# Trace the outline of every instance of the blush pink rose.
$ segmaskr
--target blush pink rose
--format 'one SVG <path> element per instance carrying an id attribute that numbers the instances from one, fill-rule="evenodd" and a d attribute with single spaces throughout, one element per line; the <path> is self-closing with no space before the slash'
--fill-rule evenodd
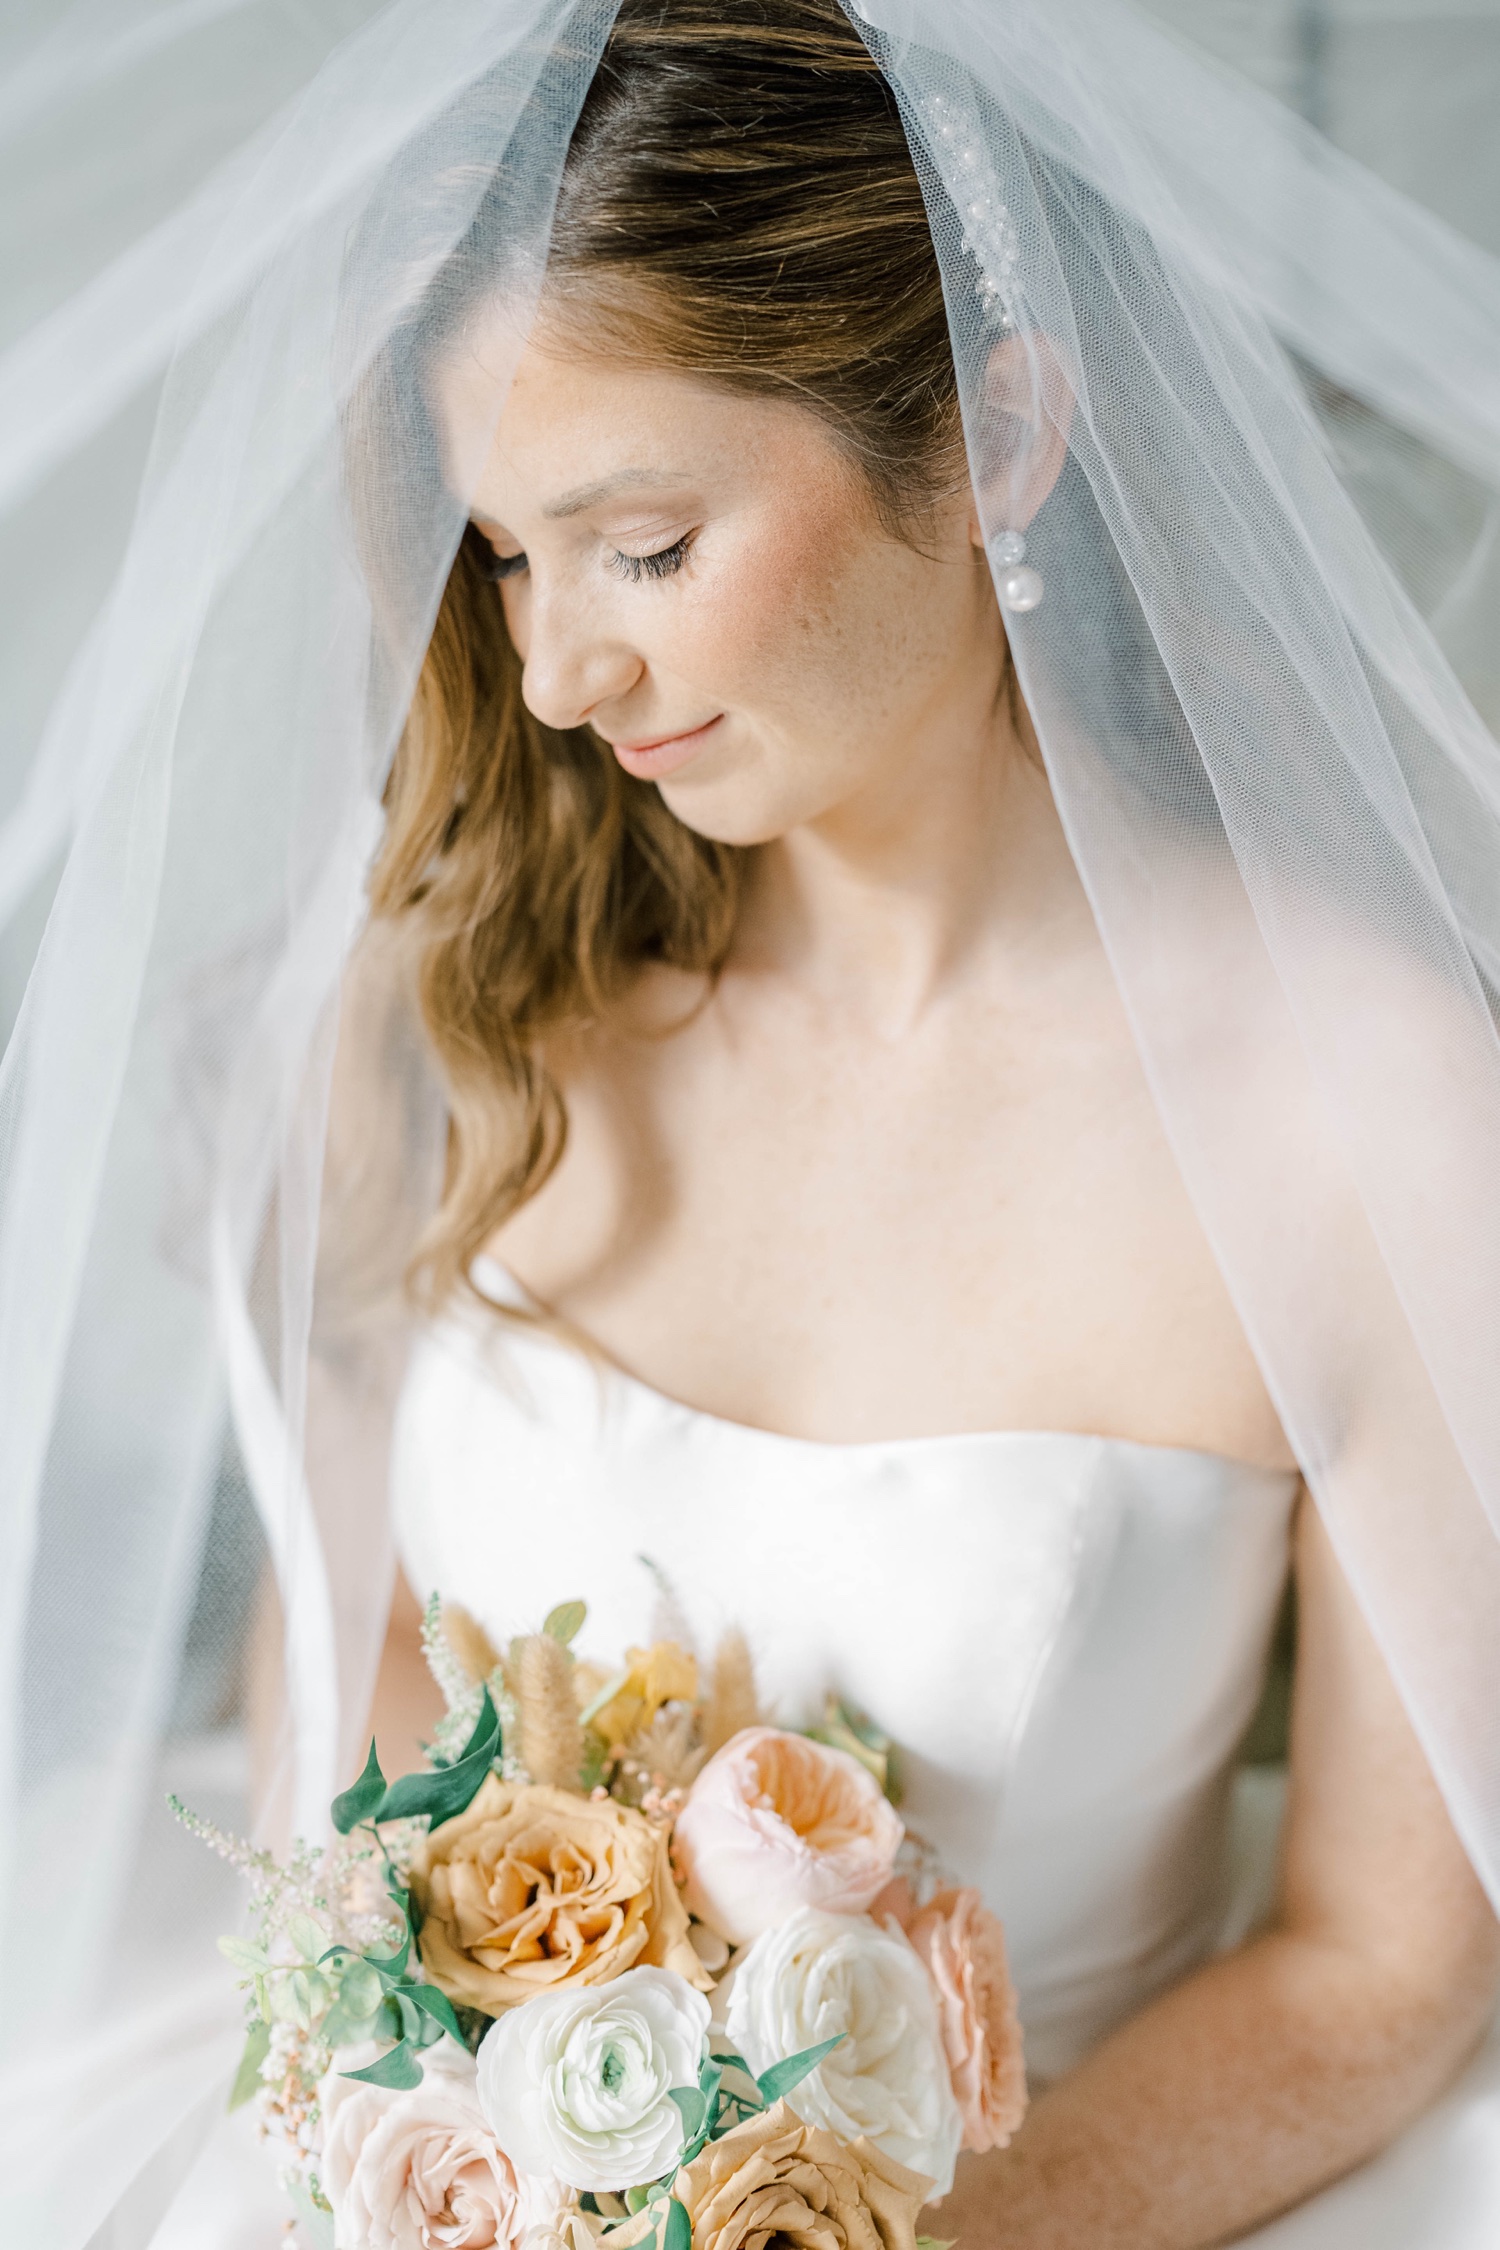
<path id="1" fill-rule="evenodd" d="M 976 2153 L 1005 2146 L 1020 2124 L 1028 2104 L 1021 2031 L 1014 1990 L 1008 1970 L 1002 1925 L 972 1888 L 940 1890 L 924 1908 L 912 1911 L 909 1891 L 903 1899 L 894 1886 L 876 1905 L 898 1922 L 925 1965 L 938 2000 L 943 2040 L 954 2092 L 964 2123 L 963 2147 Z"/>
<path id="2" fill-rule="evenodd" d="M 425 2053 L 422 2085 L 400 2093 L 330 2073 L 319 2090 L 324 2129 L 320 2181 L 333 2208 L 335 2250 L 513 2250 L 539 2219 L 556 2211 L 560 2194 L 554 2182 L 532 2182 L 519 2175 L 495 2140 L 477 2104 L 474 2062 L 447 2039 Z M 339 2057 L 342 2068 L 358 2067 L 377 2050 Z"/>
<path id="3" fill-rule="evenodd" d="M 842 1751 L 769 1727 L 751 1727 L 734 1736 L 701 1770 L 674 1825 L 673 1851 L 690 1911 L 731 1943 L 744 1944 L 805 1906 L 835 1913 L 861 1914 L 887 1883 L 905 1830 L 870 1772 Z"/>

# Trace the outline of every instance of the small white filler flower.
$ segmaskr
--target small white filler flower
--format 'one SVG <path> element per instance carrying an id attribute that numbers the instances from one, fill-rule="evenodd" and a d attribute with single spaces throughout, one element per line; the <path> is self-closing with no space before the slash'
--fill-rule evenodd
<path id="1" fill-rule="evenodd" d="M 615 2192 L 647 2184 L 669 2169 L 683 2149 L 683 2121 L 670 2089 L 697 2087 L 711 2019 L 708 2002 L 678 1974 L 647 1966 L 627 1971 L 604 1986 L 558 1990 L 513 2008 L 494 2023 L 478 2049 L 478 2098 L 492 2131 L 520 2170 L 553 2174 L 580 2191 Z"/>

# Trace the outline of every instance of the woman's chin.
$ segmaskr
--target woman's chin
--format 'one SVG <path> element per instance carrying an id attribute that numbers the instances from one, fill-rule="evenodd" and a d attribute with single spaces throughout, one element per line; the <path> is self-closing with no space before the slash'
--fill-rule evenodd
<path id="1" fill-rule="evenodd" d="M 764 780 L 747 773 L 717 775 L 688 769 L 656 783 L 663 802 L 683 825 L 709 840 L 745 849 L 775 841 L 807 816 L 801 807 L 790 802 L 788 793 L 765 786 Z"/>

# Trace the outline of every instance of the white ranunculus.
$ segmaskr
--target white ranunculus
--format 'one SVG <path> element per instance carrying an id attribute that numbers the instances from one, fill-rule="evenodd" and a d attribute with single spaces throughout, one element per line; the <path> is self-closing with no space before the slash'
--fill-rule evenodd
<path id="1" fill-rule="evenodd" d="M 403 2092 L 354 2081 L 341 2074 L 376 2058 L 376 2046 L 341 2052 L 319 2091 L 323 2122 L 322 2183 L 334 2210 L 336 2250 L 426 2250 L 438 2243 L 450 2250 L 515 2250 L 534 2226 L 551 2223 L 563 2197 L 558 2183 L 520 2177 L 488 2126 L 478 2104 L 474 2063 L 446 2037 L 423 2055 L 422 2085 Z"/>
<path id="2" fill-rule="evenodd" d="M 671 2167 L 684 2145 L 681 2113 L 669 2094 L 673 2087 L 696 2087 L 709 2029 L 709 2003 L 681 1977 L 668 1970 L 646 1967 L 629 1970 L 602 1987 L 566 1988 L 526 2001 L 497 2020 L 480 2044 L 477 2094 L 491 2129 L 523 2170 L 554 2174 L 579 2191 L 614 2192 L 650 2182 Z"/>
<path id="3" fill-rule="evenodd" d="M 788 2097 L 800 2117 L 850 2142 L 862 2134 L 897 2162 L 932 2178 L 939 2196 L 950 2189 L 964 2126 L 950 2080 L 937 2003 L 924 1965 L 904 1936 L 858 1917 L 805 1908 L 759 1937 L 735 1966 L 726 2005 L 727 2036 L 755 2073 L 842 2033 L 842 2041 Z"/>

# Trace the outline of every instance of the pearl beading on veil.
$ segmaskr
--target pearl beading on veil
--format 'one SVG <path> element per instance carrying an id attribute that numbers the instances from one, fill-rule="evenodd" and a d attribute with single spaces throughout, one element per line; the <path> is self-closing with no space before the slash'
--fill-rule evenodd
<path id="1" fill-rule="evenodd" d="M 997 195 L 975 131 L 966 130 L 943 94 L 928 95 L 919 106 L 924 125 L 944 152 L 949 190 L 962 227 L 961 248 L 976 269 L 975 293 L 994 339 L 1018 333 L 1016 275 L 1020 251 L 1017 230 L 1008 206 Z M 1042 574 L 1025 562 L 1026 540 L 1018 529 L 1002 528 L 986 540 L 999 600 L 1007 613 L 1020 614 L 1036 609 L 1044 597 Z"/>
<path id="2" fill-rule="evenodd" d="M 975 292 L 987 317 L 1005 333 L 1017 329 L 1015 278 L 1019 256 L 1018 234 L 1008 206 L 996 195 L 977 137 L 963 130 L 950 101 L 941 94 L 931 94 L 920 105 L 923 122 L 947 154 L 952 175 L 948 185 L 962 226 L 961 249 L 976 266 Z"/>

